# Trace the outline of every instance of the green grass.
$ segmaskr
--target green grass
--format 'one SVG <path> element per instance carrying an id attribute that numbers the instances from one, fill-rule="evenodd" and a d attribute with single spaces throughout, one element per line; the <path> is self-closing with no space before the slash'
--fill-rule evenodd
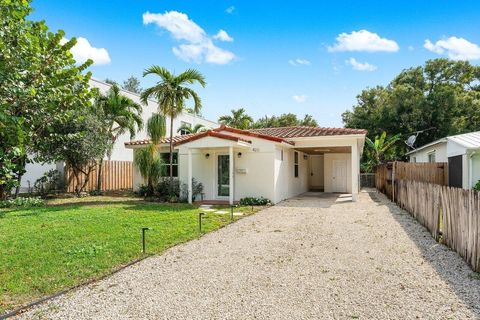
<path id="1" fill-rule="evenodd" d="M 0 314 L 45 295 L 54 293 L 92 279 L 98 278 L 127 263 L 141 257 L 141 227 L 151 228 L 147 233 L 147 253 L 159 253 L 169 247 L 198 237 L 198 208 L 185 204 L 164 204 L 150 203 L 133 199 L 114 199 L 107 197 L 97 197 L 88 199 L 71 199 L 51 202 L 47 207 L 15 210 L 2 210 L 0 217 Z M 230 216 L 208 213 L 203 219 L 203 232 L 213 231 L 231 222 Z M 235 210 L 250 213 L 252 208 L 243 207 Z"/>

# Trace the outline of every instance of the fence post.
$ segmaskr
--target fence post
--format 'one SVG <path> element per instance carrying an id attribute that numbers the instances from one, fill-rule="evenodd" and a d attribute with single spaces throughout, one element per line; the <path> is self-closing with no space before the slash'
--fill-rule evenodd
<path id="1" fill-rule="evenodd" d="M 396 161 L 394 161 L 392 167 L 392 202 L 395 202 L 395 173 L 396 165 Z"/>

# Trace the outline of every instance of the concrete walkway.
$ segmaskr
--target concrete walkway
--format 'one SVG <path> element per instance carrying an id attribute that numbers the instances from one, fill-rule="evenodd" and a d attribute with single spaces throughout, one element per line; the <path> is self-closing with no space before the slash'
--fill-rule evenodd
<path id="1" fill-rule="evenodd" d="M 84 287 L 45 304 L 24 314 L 24 318 L 58 319 L 311 319 L 480 319 L 480 277 L 472 272 L 457 254 L 436 243 L 424 229 L 403 211 L 391 204 L 381 195 L 374 193 L 361 193 L 358 203 L 352 203 L 347 196 L 308 194 L 284 202 L 201 238 L 173 248 L 161 255 L 150 258 L 95 284 Z"/>

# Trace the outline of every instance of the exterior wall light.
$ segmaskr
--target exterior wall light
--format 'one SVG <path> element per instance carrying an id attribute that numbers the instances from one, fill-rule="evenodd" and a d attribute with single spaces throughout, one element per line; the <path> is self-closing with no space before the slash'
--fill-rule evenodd
<path id="1" fill-rule="evenodd" d="M 237 155 L 239 159 L 240 158 L 242 157 L 242 153 L 240 152 L 239 151 Z"/>
<path id="2" fill-rule="evenodd" d="M 209 153 L 206 153 L 205 156 L 206 159 L 209 159 L 210 155 Z"/>
<path id="3" fill-rule="evenodd" d="M 303 160 L 307 160 L 308 159 L 308 155 L 304 154 L 303 158 L 305 159 Z"/>

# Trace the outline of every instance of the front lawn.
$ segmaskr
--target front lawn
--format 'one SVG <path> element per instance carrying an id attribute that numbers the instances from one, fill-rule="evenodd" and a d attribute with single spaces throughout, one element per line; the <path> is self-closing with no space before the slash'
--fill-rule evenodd
<path id="1" fill-rule="evenodd" d="M 151 203 L 136 199 L 129 199 L 93 197 L 85 199 L 75 199 L 51 202 L 48 207 L 0 211 L 0 314 L 45 295 L 54 293 L 93 278 L 97 278 L 110 272 L 120 266 L 141 257 L 141 227 L 151 228 L 147 233 L 147 253 L 158 253 L 173 245 L 198 237 L 198 208 L 185 204 L 163 204 Z M 207 232 L 218 229 L 230 222 L 230 214 L 223 215 L 208 213 L 203 219 L 203 230 Z M 251 209 L 246 207 L 235 210 L 250 213 Z"/>

